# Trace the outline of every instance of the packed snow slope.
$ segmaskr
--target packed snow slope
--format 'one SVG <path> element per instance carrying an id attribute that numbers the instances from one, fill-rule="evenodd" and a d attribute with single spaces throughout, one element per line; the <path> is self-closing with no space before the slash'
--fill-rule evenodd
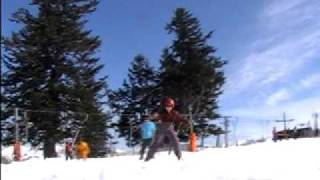
<path id="1" fill-rule="evenodd" d="M 21 162 L 16 162 L 6 165 L 1 165 L 1 179 L 6 180 L 19 180 L 23 179 L 30 180 L 132 180 L 136 179 L 143 180 L 197 180 L 195 179 L 204 180 L 320 180 L 320 138 L 311 138 L 307 139 L 285 140 L 276 143 L 269 141 L 263 143 L 246 146 L 242 146 L 226 148 L 215 148 L 202 150 L 194 153 L 190 152 L 183 152 L 183 160 L 178 161 L 173 154 L 170 155 L 166 152 L 157 153 L 154 159 L 148 162 L 139 161 L 137 156 L 126 156 L 107 158 L 80 160 L 65 161 L 63 157 L 43 160 L 45 159 L 36 158 Z"/>

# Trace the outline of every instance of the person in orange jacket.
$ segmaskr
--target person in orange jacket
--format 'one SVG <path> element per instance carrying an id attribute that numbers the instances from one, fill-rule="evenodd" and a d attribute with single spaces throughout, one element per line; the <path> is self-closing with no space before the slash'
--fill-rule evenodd
<path id="1" fill-rule="evenodd" d="M 90 154 L 90 147 L 89 149 L 88 143 L 83 140 L 81 140 L 77 146 L 77 149 L 79 158 L 87 159 L 89 154 Z"/>

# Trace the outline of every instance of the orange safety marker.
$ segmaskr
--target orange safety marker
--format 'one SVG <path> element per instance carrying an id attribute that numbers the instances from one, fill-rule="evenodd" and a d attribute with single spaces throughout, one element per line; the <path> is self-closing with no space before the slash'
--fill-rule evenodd
<path id="1" fill-rule="evenodd" d="M 189 143 L 190 147 L 190 151 L 192 152 L 196 152 L 197 150 L 197 138 L 196 133 L 192 132 L 191 134 L 190 132 L 190 145 Z"/>
<path id="2" fill-rule="evenodd" d="M 13 152 L 14 157 L 14 161 L 21 161 L 22 158 L 21 153 L 21 143 L 19 141 L 15 141 Z"/>

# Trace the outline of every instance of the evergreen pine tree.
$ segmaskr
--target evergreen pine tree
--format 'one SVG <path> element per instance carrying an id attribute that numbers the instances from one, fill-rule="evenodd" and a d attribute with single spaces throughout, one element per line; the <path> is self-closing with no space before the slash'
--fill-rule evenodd
<path id="1" fill-rule="evenodd" d="M 192 16 L 190 12 L 183 8 L 177 8 L 175 14 L 170 23 L 166 27 L 167 32 L 174 35 L 174 39 L 171 46 L 164 49 L 161 61 L 161 84 L 163 96 L 169 96 L 174 98 L 177 102 L 177 108 L 184 114 L 188 114 L 191 106 L 194 121 L 193 123 L 196 131 L 201 132 L 208 128 L 210 120 L 217 118 L 219 116 L 217 112 L 218 106 L 218 97 L 222 92 L 222 86 L 225 80 L 224 74 L 222 69 L 226 62 L 215 55 L 216 49 L 208 44 L 208 39 L 212 36 L 212 31 L 207 34 L 203 34 L 198 19 Z"/>
<path id="2" fill-rule="evenodd" d="M 106 96 L 108 92 L 108 88 L 105 83 L 106 77 L 101 78 L 97 80 L 93 77 L 102 67 L 101 65 L 96 66 L 98 59 L 89 57 L 88 62 L 86 63 L 82 62 L 76 75 L 72 78 L 74 83 L 72 85 L 72 96 L 73 102 L 69 104 L 69 108 L 73 111 L 68 115 L 66 121 L 71 121 L 71 132 L 75 132 L 79 129 L 79 137 L 84 140 L 87 141 L 91 148 L 90 157 L 104 156 L 107 152 L 107 141 L 111 141 L 112 137 L 107 131 L 108 128 L 106 124 L 111 122 L 111 116 L 103 112 L 102 106 L 106 105 L 107 101 Z M 82 112 L 84 113 L 73 114 L 72 112 Z M 66 122 L 65 124 L 70 124 Z"/>
<path id="3" fill-rule="evenodd" d="M 64 0 L 60 1 L 52 0 L 33 0 L 32 5 L 38 8 L 38 14 L 32 14 L 26 9 L 20 8 L 13 16 L 12 21 L 19 23 L 23 26 L 20 31 L 12 33 L 11 37 L 2 39 L 4 50 L 4 62 L 8 70 L 4 73 L 3 84 L 6 101 L 8 108 L 18 107 L 22 109 L 29 109 L 28 118 L 34 124 L 30 130 L 30 139 L 33 145 L 37 145 L 43 143 L 45 157 L 52 157 L 56 156 L 55 149 L 55 143 L 63 139 L 69 129 L 74 127 L 77 124 L 87 130 L 85 137 L 92 137 L 92 144 L 100 143 L 104 146 L 106 135 L 105 124 L 107 119 L 106 115 L 102 112 L 102 105 L 100 101 L 105 95 L 105 78 L 96 80 L 96 76 L 103 66 L 97 64 L 99 58 L 93 57 L 100 44 L 99 36 L 92 36 L 90 30 L 85 30 L 84 26 L 87 21 L 84 16 L 95 11 L 98 1 L 96 0 Z M 79 111 L 85 114 L 89 114 L 89 118 L 85 118 L 75 111 Z M 94 155 L 98 155 L 102 148 L 92 150 Z"/>
<path id="4" fill-rule="evenodd" d="M 150 66 L 148 61 L 145 57 L 141 55 L 137 55 L 134 59 L 129 70 L 128 79 L 124 81 L 123 86 L 110 94 L 111 107 L 113 107 L 115 112 L 119 115 L 120 118 L 116 125 L 118 128 L 119 133 L 119 137 L 124 137 L 127 141 L 127 146 L 132 146 L 138 144 L 140 139 L 140 132 L 138 128 L 142 121 L 141 116 L 150 114 L 153 109 L 156 108 L 159 102 L 159 91 L 158 84 L 159 82 L 157 72 Z"/>

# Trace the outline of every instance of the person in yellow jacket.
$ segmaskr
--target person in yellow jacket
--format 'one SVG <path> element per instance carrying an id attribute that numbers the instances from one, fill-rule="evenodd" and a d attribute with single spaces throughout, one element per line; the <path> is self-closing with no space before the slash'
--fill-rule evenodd
<path id="1" fill-rule="evenodd" d="M 82 140 L 81 140 L 77 146 L 77 150 L 79 158 L 87 159 L 90 152 L 90 147 L 89 149 L 88 143 Z"/>

